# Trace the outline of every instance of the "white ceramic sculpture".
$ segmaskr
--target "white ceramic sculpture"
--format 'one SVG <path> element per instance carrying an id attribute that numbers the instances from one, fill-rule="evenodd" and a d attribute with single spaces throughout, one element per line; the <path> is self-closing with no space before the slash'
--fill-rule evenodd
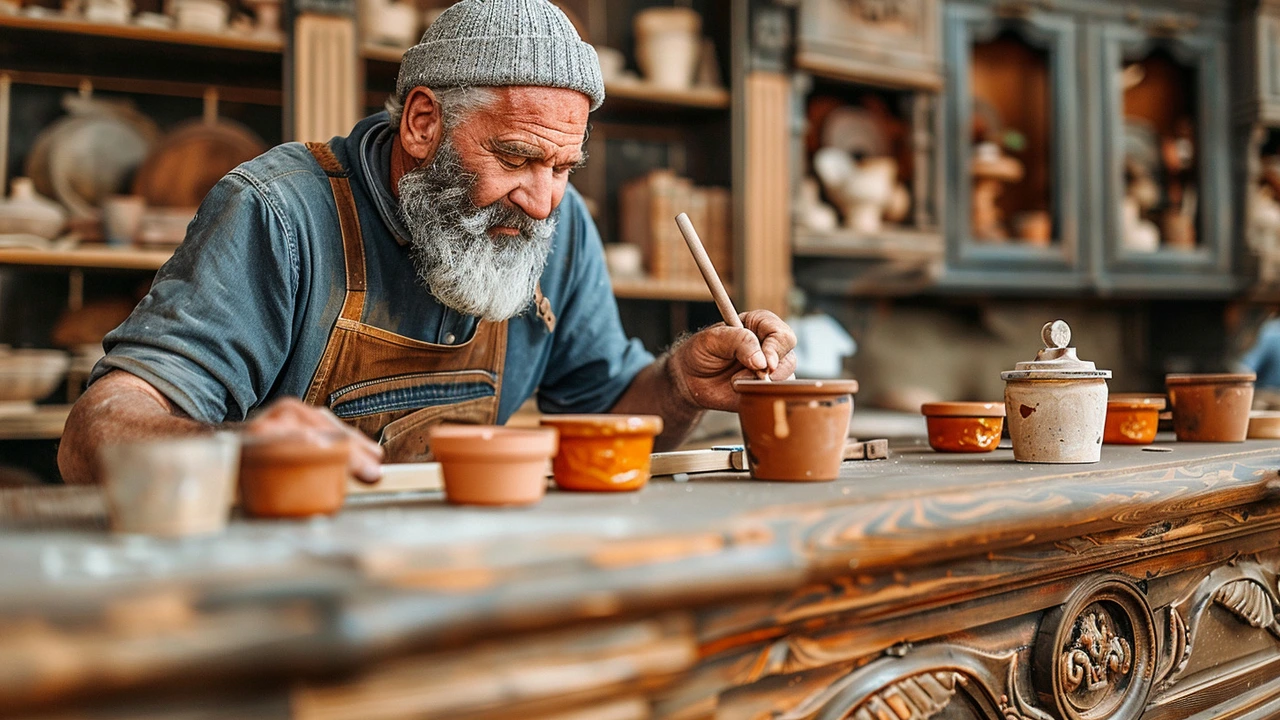
<path id="1" fill-rule="evenodd" d="M 884 212 L 891 202 L 896 182 L 897 164 L 894 159 L 887 157 L 869 158 L 858 163 L 845 151 L 834 148 L 824 148 L 815 153 L 813 161 L 814 170 L 832 200 L 838 205 L 844 216 L 845 227 L 860 233 L 876 233 L 882 229 Z"/>

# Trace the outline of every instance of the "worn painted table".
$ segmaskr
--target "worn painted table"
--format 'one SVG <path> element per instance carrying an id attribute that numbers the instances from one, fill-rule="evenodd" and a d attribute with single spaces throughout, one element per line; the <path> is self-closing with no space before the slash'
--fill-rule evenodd
<path id="1" fill-rule="evenodd" d="M 113 536 L 103 531 L 101 498 L 93 489 L 57 488 L 0 492 L 0 714 L 127 718 L 392 718 L 411 717 L 627 720 L 634 718 L 1079 718 L 1270 717 L 1280 714 L 1280 630 L 1276 578 L 1280 563 L 1280 443 L 1252 441 L 1243 445 L 1164 445 L 1169 453 L 1107 447 L 1098 466 L 1016 465 L 1006 449 L 984 458 L 907 450 L 886 461 L 847 464 L 839 482 L 813 485 L 761 483 L 730 475 L 653 483 L 641 493 L 617 495 L 552 494 L 535 509 L 453 509 L 432 493 L 350 504 L 338 517 L 301 522 L 235 521 L 222 537 L 178 541 Z"/>

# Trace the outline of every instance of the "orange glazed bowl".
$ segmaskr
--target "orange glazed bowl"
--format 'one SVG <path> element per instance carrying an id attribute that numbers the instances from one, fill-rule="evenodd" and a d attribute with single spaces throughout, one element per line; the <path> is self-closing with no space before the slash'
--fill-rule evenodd
<path id="1" fill-rule="evenodd" d="M 984 453 L 993 451 L 998 447 L 1003 430 L 1006 407 L 1004 403 L 965 402 L 938 402 L 924 404 L 920 410 L 926 417 L 929 444 L 936 452 L 951 453 Z"/>
<path id="2" fill-rule="evenodd" d="M 1108 399 L 1104 435 L 1104 444 L 1120 444 L 1147 445 L 1153 442 L 1157 433 L 1160 412 L 1166 407 L 1166 401 L 1163 397 L 1137 394 L 1114 394 Z"/>
<path id="3" fill-rule="evenodd" d="M 553 461 L 553 471 L 556 484 L 562 490 L 611 492 L 639 490 L 650 478 L 650 460 L 655 437 L 663 430 L 663 420 L 657 416 L 635 416 L 608 414 L 591 415 L 554 415 L 542 417 L 542 426 L 555 427 L 559 432 L 561 449 Z"/>

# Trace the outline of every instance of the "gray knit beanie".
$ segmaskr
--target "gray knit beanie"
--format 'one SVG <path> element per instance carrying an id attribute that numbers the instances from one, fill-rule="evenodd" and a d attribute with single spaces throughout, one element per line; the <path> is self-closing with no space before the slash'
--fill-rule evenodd
<path id="1" fill-rule="evenodd" d="M 463 0 L 450 7 L 429 26 L 418 44 L 408 49 L 403 56 L 397 82 L 397 96 L 402 99 L 415 87 L 424 86 L 436 89 L 463 87 L 536 86 L 576 90 L 588 96 L 593 111 L 602 104 L 606 93 L 595 48 L 581 40 L 576 30 L 562 11 L 547 0 Z"/>

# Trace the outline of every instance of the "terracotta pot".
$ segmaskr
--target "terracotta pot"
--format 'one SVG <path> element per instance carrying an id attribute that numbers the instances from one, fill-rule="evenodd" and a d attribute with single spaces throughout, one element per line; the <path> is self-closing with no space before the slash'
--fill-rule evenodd
<path id="1" fill-rule="evenodd" d="M 1118 394 L 1109 396 L 1104 433 L 1104 444 L 1115 444 L 1149 445 L 1154 441 L 1158 430 L 1160 412 L 1165 408 L 1166 402 L 1163 397 L 1137 394 Z"/>
<path id="2" fill-rule="evenodd" d="M 1049 247 L 1052 243 L 1052 216 L 1046 211 L 1031 211 L 1019 214 L 1015 219 L 1015 233 L 1019 240 L 1026 244 L 1038 247 Z"/>
<path id="3" fill-rule="evenodd" d="M 556 484 L 560 489 L 582 491 L 625 491 L 638 490 L 646 484 L 650 476 L 650 460 L 655 436 L 661 433 L 664 421 L 656 416 L 602 415 L 563 415 L 542 417 L 540 424 L 558 429 L 560 448 L 552 464 Z"/>
<path id="4" fill-rule="evenodd" d="M 243 438 L 240 471 L 240 496 L 242 507 L 252 516 L 264 518 L 291 518 L 334 514 L 342 507 L 345 497 L 350 448 L 347 436 L 340 432 L 283 435 L 261 438 Z"/>
<path id="5" fill-rule="evenodd" d="M 925 403 L 920 410 L 926 416 L 929 444 L 935 451 L 949 453 L 982 453 L 994 451 L 998 446 L 1001 438 L 1006 411 L 1003 403 L 962 402 Z"/>
<path id="6" fill-rule="evenodd" d="M 1075 348 L 1068 347 L 1071 337 L 1070 328 L 1064 321 L 1058 320 L 1047 324 L 1041 329 L 1044 346 L 1034 361 L 1016 363 L 1015 370 L 1000 374 L 1006 382 L 1005 398 L 1006 410 L 1016 461 L 1035 463 L 1093 463 L 1099 461 L 1105 425 L 1108 391 L 1106 379 L 1111 377 L 1111 371 L 1097 369 L 1092 362 L 1079 360 Z"/>
<path id="7" fill-rule="evenodd" d="M 1252 411 L 1250 415 L 1247 435 L 1248 439 L 1280 439 L 1280 412 L 1274 411 Z"/>
<path id="8" fill-rule="evenodd" d="M 1173 412 L 1175 433 L 1179 442 L 1242 442 L 1246 439 L 1256 377 L 1253 373 L 1234 374 L 1171 374 L 1166 377 L 1166 384 Z"/>
<path id="9" fill-rule="evenodd" d="M 851 380 L 796 380 L 771 382 L 756 380 L 735 380 L 733 386 L 741 394 L 739 415 L 752 477 L 759 480 L 804 481 L 831 481 L 838 476 L 853 406 L 852 395 L 858 390 L 858 382 Z"/>
<path id="10" fill-rule="evenodd" d="M 225 528 L 230 509 L 238 463 L 239 445 L 237 437 L 229 432 L 214 435 L 170 440 L 115 444 L 103 447 L 101 453 L 105 492 L 113 531 L 170 537 L 218 533 Z"/>
<path id="11" fill-rule="evenodd" d="M 446 498 L 452 503 L 480 505 L 525 505 L 538 502 L 545 494 L 547 461 L 557 453 L 558 435 L 554 428 L 522 429 L 494 426 L 476 426 L 444 424 L 431 429 L 429 442 L 432 453 L 442 465 Z"/>

